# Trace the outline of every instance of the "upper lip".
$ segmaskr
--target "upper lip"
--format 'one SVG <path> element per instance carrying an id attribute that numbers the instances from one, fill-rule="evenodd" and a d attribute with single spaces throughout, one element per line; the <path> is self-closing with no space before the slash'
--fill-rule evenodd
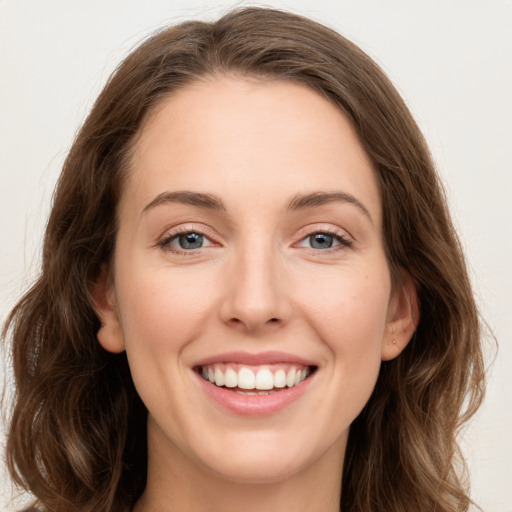
<path id="1" fill-rule="evenodd" d="M 258 365 L 284 363 L 291 364 L 298 364 L 306 366 L 315 366 L 314 362 L 293 354 L 276 351 L 268 351 L 257 353 L 252 353 L 241 351 L 230 352 L 213 355 L 196 362 L 194 366 L 204 366 L 217 363 L 235 363 L 256 366 Z"/>

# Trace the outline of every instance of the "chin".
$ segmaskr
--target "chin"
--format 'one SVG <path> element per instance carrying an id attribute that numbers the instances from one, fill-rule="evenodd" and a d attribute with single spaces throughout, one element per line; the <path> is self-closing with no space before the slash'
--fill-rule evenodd
<path id="1" fill-rule="evenodd" d="M 340 445 L 343 449 L 338 451 L 338 442 L 330 443 L 326 437 L 315 440 L 315 436 L 310 432 L 303 431 L 303 435 L 296 435 L 300 432 L 284 429 L 275 431 L 232 433 L 221 441 L 222 437 L 217 437 L 217 443 L 212 439 L 203 444 L 203 449 L 197 450 L 195 455 L 199 457 L 201 465 L 216 476 L 228 481 L 245 484 L 277 484 L 303 472 L 312 467 L 333 447 L 338 453 L 338 460 L 342 459 L 345 444 L 344 440 Z M 204 447 L 214 447 L 214 449 L 204 450 Z"/>
<path id="2" fill-rule="evenodd" d="M 277 484 L 286 480 L 303 471 L 308 465 L 306 460 L 294 460 L 289 457 L 283 458 L 276 460 L 275 454 L 280 452 L 276 450 L 273 457 L 263 459 L 255 454 L 251 457 L 252 454 L 245 454 L 229 461 L 221 461 L 213 467 L 211 464 L 209 469 L 219 477 L 234 483 L 253 485 L 260 484 Z"/>

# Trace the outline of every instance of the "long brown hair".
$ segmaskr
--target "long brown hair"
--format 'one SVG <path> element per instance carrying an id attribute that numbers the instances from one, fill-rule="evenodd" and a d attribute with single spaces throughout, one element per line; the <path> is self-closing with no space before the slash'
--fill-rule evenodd
<path id="1" fill-rule="evenodd" d="M 7 464 L 15 482 L 35 495 L 37 507 L 45 511 L 128 511 L 143 491 L 146 477 L 146 410 L 135 391 L 124 354 L 114 355 L 103 350 L 95 338 L 99 327 L 90 290 L 102 264 L 110 260 L 115 245 L 117 205 L 134 140 L 144 120 L 161 99 L 187 84 L 214 74 L 235 73 L 263 79 L 288 80 L 305 84 L 331 101 L 350 119 L 374 165 L 382 198 L 385 247 L 392 275 L 397 279 L 403 269 L 415 280 L 421 307 L 420 321 L 413 339 L 398 359 L 383 362 L 374 394 L 351 427 L 344 466 L 341 505 L 343 512 L 445 512 L 466 511 L 471 502 L 459 475 L 460 458 L 455 436 L 462 423 L 474 413 L 482 398 L 484 377 L 478 316 L 461 249 L 448 214 L 446 202 L 425 141 L 403 101 L 379 67 L 356 46 L 332 30 L 300 16 L 270 9 L 248 8 L 233 11 L 212 23 L 192 21 L 162 30 L 138 47 L 118 68 L 104 88 L 69 152 L 57 187 L 45 237 L 41 273 L 35 284 L 13 309 L 3 334 L 11 337 L 16 393 L 7 446 Z"/>

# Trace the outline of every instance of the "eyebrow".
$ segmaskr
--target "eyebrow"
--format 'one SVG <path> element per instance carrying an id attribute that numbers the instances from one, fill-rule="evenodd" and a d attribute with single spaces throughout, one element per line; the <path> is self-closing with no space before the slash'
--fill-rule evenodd
<path id="1" fill-rule="evenodd" d="M 174 192 L 164 192 L 155 197 L 144 209 L 143 212 L 153 209 L 161 205 L 171 203 L 178 203 L 190 205 L 213 210 L 225 210 L 225 207 L 221 199 L 216 196 L 209 194 L 187 191 L 176 191 Z"/>
<path id="2" fill-rule="evenodd" d="M 370 221 L 373 225 L 373 219 L 369 211 L 357 198 L 350 194 L 343 192 L 316 192 L 308 194 L 298 194 L 292 198 L 288 205 L 288 209 L 292 211 L 307 209 L 325 205 L 334 202 L 348 203 L 357 207 Z"/>
<path id="3" fill-rule="evenodd" d="M 307 194 L 298 194 L 292 198 L 288 204 L 287 209 L 291 211 L 303 210 L 320 206 L 334 202 L 340 202 L 352 204 L 368 217 L 368 218 L 373 225 L 373 219 L 367 208 L 356 198 L 352 195 L 344 192 L 314 192 Z M 177 191 L 173 192 L 164 192 L 155 197 L 144 209 L 143 212 L 156 208 L 158 206 L 169 203 L 178 203 L 190 205 L 213 210 L 226 210 L 225 206 L 220 198 L 212 194 L 187 191 Z"/>

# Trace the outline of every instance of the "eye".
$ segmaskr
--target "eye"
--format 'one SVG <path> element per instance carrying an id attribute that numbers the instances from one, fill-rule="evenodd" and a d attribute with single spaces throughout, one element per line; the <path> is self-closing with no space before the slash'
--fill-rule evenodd
<path id="1" fill-rule="evenodd" d="M 309 235 L 308 239 L 310 246 L 315 249 L 327 249 L 332 247 L 335 242 L 334 236 L 326 233 L 315 233 L 317 234 Z"/>
<path id="2" fill-rule="evenodd" d="M 177 236 L 174 240 L 181 249 L 197 249 L 202 247 L 204 242 L 204 238 L 202 234 L 191 232 L 193 233 L 182 234 Z"/>
<path id="3" fill-rule="evenodd" d="M 339 246 L 350 247 L 351 241 L 346 238 L 342 235 L 337 233 L 323 232 L 316 232 L 307 236 L 300 241 L 298 245 L 300 247 L 304 247 L 319 250 L 326 250 L 335 248 Z"/>
<path id="4" fill-rule="evenodd" d="M 168 236 L 159 244 L 164 248 L 169 250 L 172 252 L 182 252 L 191 251 L 214 245 L 208 237 L 199 232 L 193 231 L 187 231 L 185 232 L 173 233 Z"/>

